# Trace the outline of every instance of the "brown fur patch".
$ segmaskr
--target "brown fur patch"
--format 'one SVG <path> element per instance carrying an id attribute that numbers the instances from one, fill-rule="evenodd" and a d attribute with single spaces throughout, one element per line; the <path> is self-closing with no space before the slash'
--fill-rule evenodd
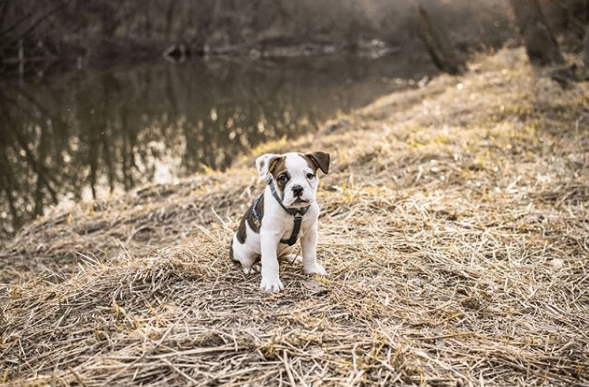
<path id="1" fill-rule="evenodd" d="M 278 174 L 279 174 L 285 170 L 286 170 L 286 157 L 282 156 L 280 156 L 272 159 L 269 166 L 268 171 L 275 177 L 273 178 L 277 178 Z"/>
<path id="2" fill-rule="evenodd" d="M 283 173 L 287 173 L 286 162 L 286 157 L 281 156 L 273 159 L 269 166 L 269 173 L 271 173 L 276 183 L 276 189 L 279 195 L 283 198 L 284 185 L 279 182 L 279 176 Z"/>
<path id="3" fill-rule="evenodd" d="M 300 156 L 305 158 L 309 164 L 309 166 L 315 170 L 320 169 L 323 173 L 327 174 L 329 170 L 330 156 L 328 153 L 322 152 L 312 152 L 314 153 L 309 153 Z"/>
<path id="4" fill-rule="evenodd" d="M 242 243 L 241 244 L 245 243 L 247 235 L 246 234 L 246 216 L 243 216 L 241 220 L 239 227 L 236 234 L 238 242 Z"/>
<path id="5" fill-rule="evenodd" d="M 245 217 L 247 218 L 247 222 L 250 227 L 255 233 L 259 233 L 261 225 L 262 220 L 264 215 L 264 195 L 262 194 L 247 211 Z M 255 207 L 255 212 L 257 215 L 257 220 L 254 214 L 254 205 Z"/>
<path id="6" fill-rule="evenodd" d="M 264 195 L 262 194 L 248 209 L 242 218 L 239 225 L 238 229 L 236 233 L 237 239 L 241 244 L 245 243 L 247 237 L 246 222 L 254 232 L 259 233 L 259 232 L 264 214 Z M 257 215 L 257 219 L 253 214 L 254 206 Z"/>

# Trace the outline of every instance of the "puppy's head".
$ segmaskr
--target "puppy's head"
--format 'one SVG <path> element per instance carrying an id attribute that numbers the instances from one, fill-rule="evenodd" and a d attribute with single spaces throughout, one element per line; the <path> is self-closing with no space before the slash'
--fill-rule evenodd
<path id="1" fill-rule="evenodd" d="M 283 205 L 287 207 L 303 207 L 307 206 L 315 201 L 315 194 L 318 182 L 318 172 L 328 174 L 330 158 L 329 153 L 321 152 L 314 152 L 305 154 L 299 153 L 289 153 L 280 155 L 276 154 L 266 154 L 256 159 L 256 166 L 260 177 L 265 177 L 271 175 L 276 187 L 277 192 L 282 199 Z"/>

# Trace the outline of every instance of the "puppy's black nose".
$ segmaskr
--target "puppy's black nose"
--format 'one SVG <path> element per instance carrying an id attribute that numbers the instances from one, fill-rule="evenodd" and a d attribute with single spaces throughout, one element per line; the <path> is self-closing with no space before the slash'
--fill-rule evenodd
<path id="1" fill-rule="evenodd" d="M 296 197 L 301 197 L 303 193 L 303 187 L 299 185 L 295 185 L 292 187 L 293 195 Z"/>

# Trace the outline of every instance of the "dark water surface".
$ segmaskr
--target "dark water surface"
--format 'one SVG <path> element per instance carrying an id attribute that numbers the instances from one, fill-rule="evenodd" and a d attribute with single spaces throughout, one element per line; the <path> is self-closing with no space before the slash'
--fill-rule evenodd
<path id="1" fill-rule="evenodd" d="M 378 96 L 412 85 L 413 81 L 436 72 L 425 54 L 394 54 L 375 59 L 355 56 L 339 56 L 307 57 L 276 60 L 222 59 L 199 60 L 178 64 L 164 62 L 104 70 L 83 69 L 47 79 L 25 81 L 18 84 L 2 84 L 0 90 L 0 239 L 5 238 L 51 205 L 103 198 L 110 193 L 125 191 L 149 182 L 169 182 L 207 167 L 221 169 L 229 166 L 233 160 L 261 142 L 298 135 L 316 130 L 321 123 L 337 114 L 367 104 Z"/>

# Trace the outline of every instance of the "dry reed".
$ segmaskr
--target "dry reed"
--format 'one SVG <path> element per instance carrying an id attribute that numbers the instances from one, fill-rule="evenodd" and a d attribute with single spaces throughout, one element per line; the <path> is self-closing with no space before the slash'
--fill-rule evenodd
<path id="1" fill-rule="evenodd" d="M 440 76 L 425 87 L 385 97 L 369 106 L 326 125 L 330 129 L 292 142 L 281 141 L 260 147 L 225 173 L 209 172 L 176 185 L 152 186 L 101 203 L 81 204 L 70 210 L 59 209 L 30 225 L 0 251 L 0 341 L 0 385 L 74 385 L 89 386 L 132 385 L 363 386 L 367 385 L 478 386 L 580 386 L 589 384 L 589 173 L 589 83 L 582 83 L 565 90 L 527 65 L 523 50 L 505 50 L 492 57 L 476 60 L 463 78 Z M 281 294 L 259 291 L 259 275 L 244 276 L 228 261 L 228 244 L 238 219 L 262 186 L 253 174 L 253 158 L 261 152 L 324 148 L 333 154 L 332 172 L 323 178 L 319 196 L 322 208 L 318 254 L 330 274 L 325 278 L 304 276 L 299 263 L 281 265 L 281 275 L 286 288 Z"/>

